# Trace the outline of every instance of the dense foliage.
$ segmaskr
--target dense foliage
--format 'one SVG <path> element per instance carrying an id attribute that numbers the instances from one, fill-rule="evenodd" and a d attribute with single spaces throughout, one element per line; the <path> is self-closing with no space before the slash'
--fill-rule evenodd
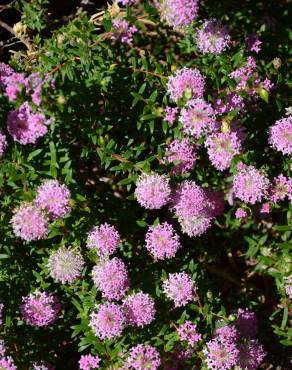
<path id="1" fill-rule="evenodd" d="M 0 306 L 1 316 L 0 369 L 241 369 L 289 369 L 289 348 L 292 344 L 291 311 L 292 284 L 291 265 L 292 188 L 291 165 L 292 143 L 292 110 L 290 98 L 289 42 L 292 38 L 286 1 L 232 1 L 163 0 L 159 1 L 121 0 L 115 3 L 76 1 L 66 7 L 49 0 L 16 0 L 0 6 L 0 25 L 3 37 L 0 71 L 0 155 L 0 234 Z"/>

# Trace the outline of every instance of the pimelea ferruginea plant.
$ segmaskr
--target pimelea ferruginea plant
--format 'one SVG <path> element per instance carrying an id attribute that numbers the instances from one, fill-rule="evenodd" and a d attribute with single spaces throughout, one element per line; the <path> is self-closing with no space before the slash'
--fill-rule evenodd
<path id="1" fill-rule="evenodd" d="M 0 28 L 3 39 L 0 67 L 0 203 L 0 264 L 0 368 L 41 370 L 64 369 L 176 369 L 229 370 L 271 368 L 290 368 L 286 346 L 291 345 L 291 279 L 292 113 L 288 93 L 291 78 L 288 66 L 288 19 L 285 8 L 271 0 L 263 10 L 261 2 L 224 2 L 217 8 L 211 1 L 183 0 L 119 0 L 108 4 L 82 1 L 59 7 L 46 0 L 20 1 L 0 5 Z"/>

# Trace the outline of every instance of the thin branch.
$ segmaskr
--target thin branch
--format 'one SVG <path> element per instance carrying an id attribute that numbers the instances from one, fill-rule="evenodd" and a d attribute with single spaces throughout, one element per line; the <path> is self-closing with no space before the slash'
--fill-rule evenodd
<path id="1" fill-rule="evenodd" d="M 12 34 L 17 38 L 26 46 L 29 51 L 33 51 L 33 48 L 31 44 L 24 38 L 15 32 L 12 27 L 11 27 L 7 24 L 4 22 L 0 20 L 0 26 Z"/>

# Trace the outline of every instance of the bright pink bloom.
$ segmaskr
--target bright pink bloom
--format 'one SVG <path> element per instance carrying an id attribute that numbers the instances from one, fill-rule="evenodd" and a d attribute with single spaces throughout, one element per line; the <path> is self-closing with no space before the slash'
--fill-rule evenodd
<path id="1" fill-rule="evenodd" d="M 157 370 L 161 363 L 160 356 L 157 350 L 153 347 L 149 345 L 138 344 L 130 349 L 129 355 L 126 360 L 124 367 L 125 369 L 142 370 Z"/>
<path id="2" fill-rule="evenodd" d="M 98 369 L 99 367 L 100 358 L 97 356 L 93 356 L 90 354 L 86 355 L 81 355 L 81 357 L 79 361 L 79 369 L 82 370 L 91 370 Z"/>
<path id="3" fill-rule="evenodd" d="M 285 154 L 291 155 L 292 153 L 292 116 L 288 116 L 281 119 L 277 121 L 276 122 L 270 129 L 269 136 L 269 143 L 274 149 L 279 151 Z"/>
<path id="4" fill-rule="evenodd" d="M 156 312 L 153 298 L 151 298 L 148 294 L 141 292 L 132 294 L 125 298 L 123 304 L 123 308 L 127 324 L 132 326 L 143 327 L 150 324 L 154 320 L 155 312 Z"/>
<path id="5" fill-rule="evenodd" d="M 91 249 L 95 249 L 99 257 L 100 256 L 108 256 L 115 252 L 121 242 L 120 236 L 118 232 L 113 225 L 107 224 L 109 223 L 105 223 L 100 225 L 93 228 L 88 235 L 87 242 L 87 248 Z"/>
<path id="6" fill-rule="evenodd" d="M 186 323 L 180 325 L 177 330 L 180 338 L 182 341 L 184 340 L 188 342 L 189 346 L 193 347 L 194 346 L 196 342 L 200 341 L 202 339 L 202 335 L 197 332 L 197 328 L 196 325 L 189 321 L 184 322 Z"/>
<path id="7" fill-rule="evenodd" d="M 125 19 L 115 18 L 113 21 L 113 29 L 112 40 L 116 41 L 120 40 L 121 43 L 125 43 L 129 45 L 131 45 L 133 41 L 133 35 L 139 30 L 134 26 L 130 26 L 129 21 L 128 23 Z"/>
<path id="8" fill-rule="evenodd" d="M 223 26 L 220 20 L 212 19 L 205 21 L 201 28 L 197 32 L 197 45 L 200 52 L 204 53 L 220 54 L 230 46 L 231 39 L 228 31 L 227 27 Z"/>
<path id="9" fill-rule="evenodd" d="M 164 161 L 165 163 L 166 159 L 169 163 L 175 163 L 171 171 L 174 174 L 180 175 L 181 174 L 192 170 L 195 164 L 196 160 L 196 155 L 194 151 L 194 147 L 190 143 L 188 139 L 184 139 L 180 140 L 174 140 L 167 146 L 166 151 L 166 155 Z"/>
<path id="10" fill-rule="evenodd" d="M 196 291 L 196 286 L 194 281 L 192 280 L 190 275 L 184 272 L 179 273 L 169 274 L 169 278 L 163 282 L 163 290 L 165 294 L 168 298 L 174 302 L 175 307 L 179 307 L 184 306 L 194 299 Z"/>
<path id="11" fill-rule="evenodd" d="M 197 16 L 198 12 L 198 0 L 162 0 L 162 2 L 156 2 L 161 15 L 161 19 L 166 21 L 169 25 L 175 28 L 184 28 L 190 25 L 194 20 Z"/>

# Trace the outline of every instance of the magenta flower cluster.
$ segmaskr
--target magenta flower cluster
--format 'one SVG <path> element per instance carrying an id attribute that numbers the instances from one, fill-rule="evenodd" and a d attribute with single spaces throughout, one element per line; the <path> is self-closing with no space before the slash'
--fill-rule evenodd
<path id="1" fill-rule="evenodd" d="M 0 158 L 2 157 L 4 153 L 7 146 L 7 140 L 5 135 L 0 131 Z"/>
<path id="2" fill-rule="evenodd" d="M 163 0 L 160 2 L 156 1 L 160 14 L 161 20 L 165 20 L 169 25 L 175 28 L 184 28 L 190 25 L 194 21 L 197 16 L 198 12 L 198 0 Z"/>
<path id="3" fill-rule="evenodd" d="M 97 356 L 93 356 L 90 354 L 86 355 L 81 355 L 81 357 L 79 361 L 79 369 L 82 370 L 91 370 L 98 369 L 99 367 L 100 358 Z"/>
<path id="4" fill-rule="evenodd" d="M 288 116 L 281 119 L 277 121 L 276 122 L 270 129 L 269 136 L 269 144 L 276 150 L 283 153 L 285 156 L 285 154 L 290 155 L 292 154 L 292 116 Z"/>
<path id="5" fill-rule="evenodd" d="M 174 165 L 171 170 L 171 173 L 174 174 L 180 175 L 193 169 L 196 161 L 196 156 L 193 145 L 191 145 L 188 139 L 185 138 L 181 140 L 174 140 L 170 142 L 166 149 L 166 155 L 163 161 L 165 163 L 173 163 Z"/>
<path id="6" fill-rule="evenodd" d="M 47 326 L 55 322 L 58 318 L 60 314 L 60 309 L 61 307 L 57 297 L 47 292 L 36 291 L 23 298 L 23 303 L 21 309 L 22 314 L 25 321 L 28 325 L 37 326 Z"/>
<path id="7" fill-rule="evenodd" d="M 125 264 L 120 258 L 114 257 L 113 259 L 101 261 L 94 267 L 92 272 L 94 284 L 98 290 L 102 292 L 103 297 L 109 300 L 118 300 L 122 299 L 129 288 L 129 280 L 127 268 Z"/>
<path id="8" fill-rule="evenodd" d="M 190 275 L 184 272 L 169 274 L 169 277 L 163 283 L 163 291 L 167 298 L 174 302 L 175 307 L 179 307 L 187 305 L 190 301 L 194 300 L 196 293 L 196 286 Z"/>
<path id="9" fill-rule="evenodd" d="M 111 38 L 115 41 L 119 41 L 126 44 L 131 45 L 133 41 L 133 36 L 138 30 L 136 26 L 130 26 L 129 21 L 128 23 L 125 19 L 115 18 L 113 21 L 113 32 Z"/>
<path id="10" fill-rule="evenodd" d="M 181 243 L 180 243 L 178 234 L 175 231 L 172 225 L 166 222 L 155 226 L 151 226 L 147 232 L 145 239 L 147 244 L 145 246 L 148 251 L 155 259 L 162 260 L 174 257 L 179 248 L 181 248 Z"/>
<path id="11" fill-rule="evenodd" d="M 47 266 L 51 277 L 57 282 L 61 282 L 63 284 L 68 283 L 72 283 L 80 276 L 84 266 L 84 261 L 82 256 L 79 250 L 71 248 L 72 247 L 67 248 L 63 246 L 61 247 L 50 255 Z"/>
<path id="12" fill-rule="evenodd" d="M 130 349 L 129 354 L 124 365 L 124 369 L 143 370 L 149 369 L 153 370 L 157 370 L 160 366 L 161 362 L 160 356 L 156 349 L 150 345 L 144 344 L 138 344 Z"/>
<path id="13" fill-rule="evenodd" d="M 114 253 L 117 249 L 121 241 L 120 235 L 113 225 L 107 224 L 109 223 L 105 223 L 98 226 L 93 227 L 93 228 L 88 235 L 87 240 L 87 248 L 96 250 L 98 256 L 102 257 L 103 256 L 108 256 Z"/>
<path id="14" fill-rule="evenodd" d="M 143 328 L 145 326 L 150 324 L 154 320 L 156 309 L 155 311 L 155 306 L 153 298 L 149 294 L 141 292 L 137 292 L 139 293 L 132 294 L 125 298 L 123 302 L 123 309 L 125 317 L 126 323 L 129 325 Z"/>
<path id="15" fill-rule="evenodd" d="M 205 53 L 219 54 L 226 50 L 230 45 L 231 39 L 227 27 L 222 25 L 221 21 L 214 19 L 209 20 L 205 21 L 200 29 L 198 29 L 196 37 L 197 41 L 197 45 L 200 52 Z"/>
<path id="16" fill-rule="evenodd" d="M 177 329 L 177 331 L 181 341 L 186 341 L 190 347 L 193 347 L 195 344 L 196 343 L 202 339 L 202 335 L 201 334 L 197 332 L 197 326 L 190 321 L 186 321 L 185 323 L 180 325 Z"/>

